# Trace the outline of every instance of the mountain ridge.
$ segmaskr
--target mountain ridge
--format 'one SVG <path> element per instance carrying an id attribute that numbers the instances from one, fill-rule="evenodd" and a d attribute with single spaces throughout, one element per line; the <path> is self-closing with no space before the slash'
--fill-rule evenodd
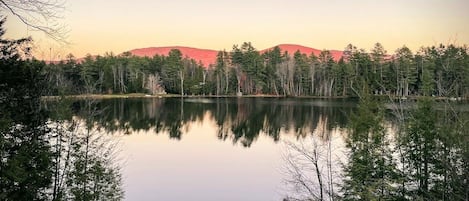
<path id="1" fill-rule="evenodd" d="M 136 56 L 146 57 L 152 57 L 156 55 L 163 55 L 167 56 L 172 49 L 179 49 L 184 57 L 191 58 L 198 62 L 202 63 L 203 66 L 207 67 L 212 64 L 215 64 L 218 50 L 199 48 L 184 46 L 164 46 L 162 47 L 152 47 L 138 48 L 127 51 Z M 278 46 L 281 49 L 282 53 L 286 51 L 292 56 L 298 49 L 301 53 L 309 55 L 312 53 L 318 57 L 322 50 L 317 49 L 301 45 L 295 44 L 280 44 L 275 46 L 261 50 L 257 50 L 261 53 L 263 53 L 274 48 Z M 343 53 L 342 51 L 334 50 L 329 50 L 331 54 L 335 61 L 338 61 L 342 57 Z"/>

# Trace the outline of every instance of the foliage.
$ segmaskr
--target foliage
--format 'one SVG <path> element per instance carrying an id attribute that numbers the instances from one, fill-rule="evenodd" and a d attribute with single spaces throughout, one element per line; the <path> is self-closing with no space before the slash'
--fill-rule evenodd
<path id="1" fill-rule="evenodd" d="M 369 97 L 365 95 L 360 101 L 359 107 L 357 113 L 351 117 L 350 126 L 350 132 L 346 141 L 346 145 L 349 150 L 349 161 L 345 165 L 344 171 L 345 175 L 342 188 L 343 196 L 343 200 L 388 200 L 397 198 L 397 192 L 396 185 L 399 178 L 389 145 L 388 137 L 383 124 L 383 111 L 379 103 L 373 100 Z"/>
<path id="2" fill-rule="evenodd" d="M 41 72 L 44 63 L 33 60 L 25 61 L 21 60 L 21 56 L 28 53 L 28 50 L 23 51 L 21 47 L 30 39 L 10 40 L 3 39 L 5 17 L 0 22 L 0 99 L 0 200 L 44 200 L 46 196 L 46 189 L 50 186 L 52 174 L 51 168 L 52 162 L 50 147 L 48 143 L 48 129 L 45 123 L 47 116 L 46 112 L 40 107 L 40 99 L 45 86 Z"/>
<path id="3" fill-rule="evenodd" d="M 411 199 L 416 200 L 429 200 L 433 199 L 442 200 L 463 200 L 467 199 L 467 194 L 468 181 L 461 178 L 467 178 L 468 167 L 467 164 L 467 147 L 461 145 L 467 142 L 467 134 L 463 127 L 468 125 L 463 116 L 450 110 L 445 110 L 441 112 L 436 111 L 434 104 L 434 100 L 427 98 L 419 101 L 417 108 L 411 111 L 404 130 L 399 138 L 399 148 L 402 154 L 402 170 L 406 178 L 401 185 L 405 187 L 405 195 Z"/>
<path id="4" fill-rule="evenodd" d="M 0 23 L 0 165 L 0 200 L 119 200 L 123 198 L 119 169 L 112 164 L 112 159 L 109 153 L 112 147 L 102 144 L 96 144 L 96 140 L 90 142 L 91 136 L 85 137 L 80 136 L 80 131 L 84 126 L 78 126 L 71 117 L 70 102 L 58 101 L 58 109 L 54 111 L 47 110 L 41 102 L 41 98 L 48 89 L 47 84 L 53 83 L 55 89 L 54 93 L 62 94 L 66 91 L 74 88 L 72 84 L 77 84 L 88 90 L 93 90 L 102 83 L 100 73 L 92 70 L 90 66 L 84 65 L 85 70 L 73 60 L 73 56 L 69 56 L 69 61 L 59 69 L 52 65 L 47 66 L 50 71 L 43 71 L 46 63 L 35 60 L 24 60 L 29 54 L 28 43 L 31 39 L 9 40 L 3 39 L 5 18 Z M 78 184 L 88 188 L 80 188 L 79 194 L 73 191 Z M 99 82 L 92 83 L 95 78 Z M 49 72 L 47 77 L 43 72 Z M 86 146 L 86 152 L 81 148 Z M 94 116 L 89 114 L 88 118 Z"/>

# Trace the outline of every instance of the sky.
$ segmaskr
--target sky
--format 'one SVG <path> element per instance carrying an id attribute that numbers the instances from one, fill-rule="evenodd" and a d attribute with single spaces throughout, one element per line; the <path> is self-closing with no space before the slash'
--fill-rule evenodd
<path id="1" fill-rule="evenodd" d="M 79 59 L 87 54 L 100 55 L 110 52 L 117 54 L 137 48 L 171 46 L 176 45 L 218 50 L 231 50 L 233 45 L 249 41 L 259 50 L 282 44 L 298 44 L 318 49 L 343 50 L 349 43 L 368 51 L 379 41 L 390 54 L 404 45 L 415 51 L 424 46 L 453 43 L 460 45 L 469 44 L 469 1 L 463 0 L 331 0 L 201 0 L 194 1 L 184 0 L 113 0 L 81 0 L 77 1 L 67 0 L 61 23 L 65 24 L 68 30 L 67 36 L 68 44 L 64 45 L 51 40 L 42 33 L 32 30 L 10 15 L 7 22 L 7 37 L 16 38 L 31 35 L 35 42 L 34 54 L 37 59 L 52 57 L 56 60 L 70 53 Z"/>

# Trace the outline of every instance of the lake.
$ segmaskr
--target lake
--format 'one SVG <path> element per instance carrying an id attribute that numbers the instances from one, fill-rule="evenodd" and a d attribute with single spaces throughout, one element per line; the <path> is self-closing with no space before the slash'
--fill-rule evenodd
<path id="1" fill-rule="evenodd" d="M 349 120 L 358 109 L 356 100 L 346 99 L 274 98 L 259 97 L 255 98 L 214 98 L 186 97 L 184 98 L 120 98 L 95 100 L 92 107 L 85 107 L 90 102 L 75 101 L 72 107 L 79 119 L 87 119 L 87 125 L 93 127 L 97 126 L 99 135 L 94 135 L 98 139 L 104 134 L 118 143 L 118 153 L 116 163 L 120 164 L 125 200 L 253 200 L 281 200 L 290 195 L 301 197 L 304 192 L 299 192 L 295 177 L 301 175 L 308 181 L 313 181 L 306 186 L 316 188 L 318 184 L 311 161 L 302 159 L 303 155 L 298 150 L 308 153 L 319 152 L 319 166 L 323 179 L 327 179 L 327 183 L 334 183 L 336 192 L 343 176 L 341 167 L 347 163 L 345 140 L 348 134 L 347 129 Z M 448 104 L 438 101 L 433 109 L 441 110 L 442 114 L 463 112 L 456 121 L 464 120 L 469 113 L 469 104 L 461 102 Z M 398 124 L 393 114 L 400 114 L 401 110 L 392 110 L 393 105 L 386 104 L 385 118 L 382 125 L 391 138 L 395 135 Z M 402 101 L 400 108 L 407 109 L 416 107 L 415 101 Z M 86 108 L 97 108 L 99 112 L 86 113 Z M 97 148 L 102 150 L 108 147 Z M 464 132 L 464 127 L 459 130 Z"/>
<path id="2" fill-rule="evenodd" d="M 313 133 L 325 141 L 334 137 L 339 145 L 343 147 L 342 132 L 346 125 L 349 114 L 356 108 L 356 101 L 349 100 L 266 98 L 131 98 L 127 99 L 104 99 L 97 104 L 104 111 L 100 116 L 99 124 L 120 140 L 120 157 L 125 195 L 125 200 L 249 200 L 280 200 L 286 196 L 289 191 L 285 183 L 284 159 L 287 147 L 284 142 L 294 142 L 308 137 Z"/>

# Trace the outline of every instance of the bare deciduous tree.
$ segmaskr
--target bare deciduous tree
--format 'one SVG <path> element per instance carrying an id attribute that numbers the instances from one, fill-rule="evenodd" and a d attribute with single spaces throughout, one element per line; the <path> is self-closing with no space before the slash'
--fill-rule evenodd
<path id="1" fill-rule="evenodd" d="M 290 196 L 284 199 L 289 201 L 298 200 L 308 201 L 311 200 L 328 200 L 333 201 L 337 194 L 334 190 L 334 186 L 338 183 L 334 176 L 338 170 L 339 165 L 338 164 L 339 156 L 332 156 L 337 152 L 333 146 L 331 133 L 327 133 L 318 128 L 314 134 L 297 142 L 285 142 L 286 146 L 286 152 L 284 156 L 285 165 L 284 168 L 286 176 L 285 183 L 295 191 L 294 197 Z"/>
<path id="2" fill-rule="evenodd" d="M 49 37 L 54 40 L 59 42 L 66 43 L 66 35 L 67 31 L 64 25 L 59 22 L 63 17 L 61 14 L 65 9 L 64 0 L 0 0 L 0 10 L 4 11 L 16 17 L 23 23 L 34 30 L 40 31 L 44 33 Z"/>
<path id="3" fill-rule="evenodd" d="M 162 83 L 160 75 L 158 73 L 154 73 L 147 76 L 147 78 L 146 82 L 144 86 L 149 92 L 149 93 L 153 95 L 157 94 L 161 94 L 165 93 L 164 89 L 162 86 L 161 81 Z"/>

